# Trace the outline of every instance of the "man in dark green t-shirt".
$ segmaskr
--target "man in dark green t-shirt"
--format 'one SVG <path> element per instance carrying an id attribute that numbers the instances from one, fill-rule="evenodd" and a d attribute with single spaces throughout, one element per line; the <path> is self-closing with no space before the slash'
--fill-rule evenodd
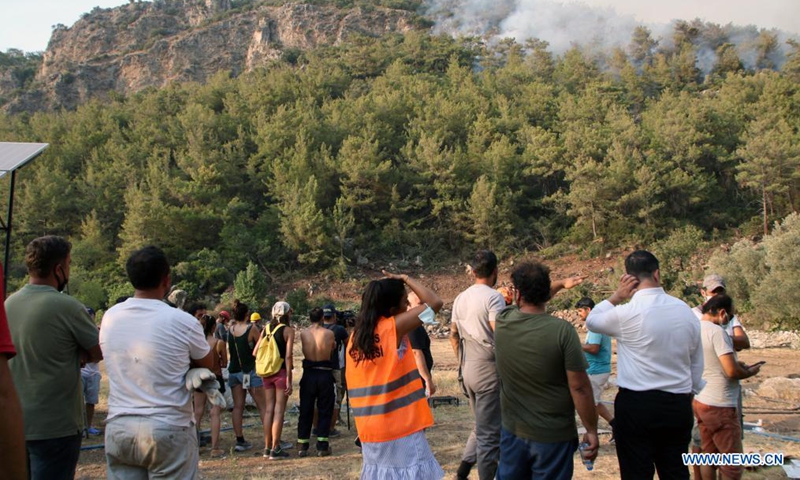
<path id="1" fill-rule="evenodd" d="M 497 474 L 498 479 L 532 478 L 571 479 L 573 474 L 573 455 L 578 446 L 578 437 L 574 414 L 576 409 L 587 432 L 582 440 L 587 444 L 586 457 L 594 459 L 598 450 L 597 419 L 590 381 L 586 373 L 587 365 L 578 336 L 572 324 L 546 314 L 545 306 L 551 295 L 551 283 L 548 268 L 539 263 L 525 262 L 513 271 L 512 280 L 516 289 L 517 307 L 509 307 L 497 316 L 495 333 L 497 369 L 501 383 L 502 426 L 500 463 Z"/>
<path id="2" fill-rule="evenodd" d="M 25 260 L 29 275 L 29 283 L 9 297 L 5 303 L 11 335 L 18 355 L 9 361 L 9 367 L 22 404 L 27 456 L 31 479 L 73 479 L 78 461 L 84 420 L 84 402 L 82 396 L 80 362 L 99 362 L 102 358 L 99 343 L 99 331 L 82 303 L 62 292 L 69 278 L 71 246 L 67 240 L 56 236 L 46 236 L 34 240 L 26 247 Z"/>

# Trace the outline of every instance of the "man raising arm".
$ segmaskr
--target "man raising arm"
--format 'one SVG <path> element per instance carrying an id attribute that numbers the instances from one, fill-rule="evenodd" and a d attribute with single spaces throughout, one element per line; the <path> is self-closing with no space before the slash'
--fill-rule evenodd
<path id="1" fill-rule="evenodd" d="M 683 464 L 681 453 L 686 453 L 690 439 L 693 420 L 691 396 L 702 388 L 702 352 L 699 323 L 686 303 L 666 294 L 660 284 L 659 261 L 649 252 L 641 250 L 631 253 L 625 260 L 626 274 L 621 279 L 618 289 L 609 299 L 598 304 L 588 315 L 586 324 L 589 331 L 608 335 L 617 339 L 619 392 L 615 401 L 615 420 L 614 433 L 622 479 L 652 478 L 657 468 L 660 478 L 689 478 L 689 471 Z M 630 298 L 629 304 L 617 306 Z"/>

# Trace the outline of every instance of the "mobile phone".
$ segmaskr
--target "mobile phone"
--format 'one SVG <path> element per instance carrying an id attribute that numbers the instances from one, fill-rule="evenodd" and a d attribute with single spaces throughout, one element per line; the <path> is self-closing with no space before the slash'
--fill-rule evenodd
<path id="1" fill-rule="evenodd" d="M 243 374 L 243 378 L 242 385 L 244 389 L 249 389 L 250 387 L 250 375 L 249 373 L 247 374 Z"/>
<path id="2" fill-rule="evenodd" d="M 748 366 L 748 369 L 758 366 L 765 365 L 763 364 L 768 363 L 765 361 L 760 361 Z"/>

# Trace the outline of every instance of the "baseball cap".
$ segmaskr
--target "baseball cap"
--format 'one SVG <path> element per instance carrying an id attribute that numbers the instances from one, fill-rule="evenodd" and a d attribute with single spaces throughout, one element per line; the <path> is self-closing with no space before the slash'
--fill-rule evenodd
<path id="1" fill-rule="evenodd" d="M 229 312 L 225 311 L 220 311 L 218 316 L 227 320 L 231 319 L 230 318 L 230 316 Z"/>
<path id="2" fill-rule="evenodd" d="M 250 317 L 250 322 L 253 323 L 260 321 L 262 317 L 260 315 L 258 312 L 253 312 Z"/>
<path id="3" fill-rule="evenodd" d="M 275 303 L 273 307 L 271 312 L 272 318 L 277 318 L 287 314 L 291 309 L 290 304 L 284 301 L 280 301 Z"/>
<path id="4" fill-rule="evenodd" d="M 332 304 L 328 304 L 323 307 L 323 316 L 326 317 L 331 317 L 337 313 L 334 305 Z"/>
<path id="5" fill-rule="evenodd" d="M 189 293 L 185 291 L 180 289 L 176 289 L 171 292 L 167 298 L 174 305 L 178 308 L 182 310 Z"/>
<path id="6" fill-rule="evenodd" d="M 720 275 L 716 274 L 710 274 L 705 277 L 703 281 L 703 288 L 708 291 L 712 292 L 719 288 L 725 289 L 725 283 L 723 279 Z"/>

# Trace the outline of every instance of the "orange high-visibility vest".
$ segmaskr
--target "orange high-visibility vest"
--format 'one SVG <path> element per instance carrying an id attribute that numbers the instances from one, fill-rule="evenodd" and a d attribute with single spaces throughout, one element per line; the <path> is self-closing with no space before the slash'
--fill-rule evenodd
<path id="1" fill-rule="evenodd" d="M 398 355 L 395 318 L 380 319 L 374 332 L 381 354 L 373 360 L 364 360 L 358 363 L 349 353 L 352 345 L 352 336 L 348 343 L 346 363 L 346 379 L 348 394 L 355 419 L 359 437 L 364 442 L 383 442 L 395 440 L 412 434 L 433 425 L 433 417 L 426 398 L 424 389 L 408 339 L 402 339 L 406 350 L 402 359 Z"/>

